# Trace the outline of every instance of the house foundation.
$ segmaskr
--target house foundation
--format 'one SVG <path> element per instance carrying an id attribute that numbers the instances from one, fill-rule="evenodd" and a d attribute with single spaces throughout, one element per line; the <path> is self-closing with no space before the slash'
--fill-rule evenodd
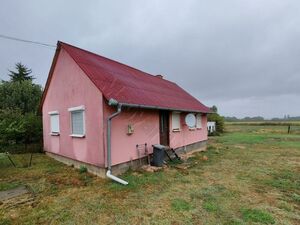
<path id="1" fill-rule="evenodd" d="M 48 152 L 45 154 L 52 158 L 67 165 L 72 166 L 78 169 L 81 167 L 79 166 L 85 166 L 87 169 L 87 171 L 102 178 L 105 178 L 106 176 L 107 169 L 105 168 L 93 165 L 83 162 L 79 161 L 63 156 Z M 127 162 L 112 166 L 112 174 L 117 175 L 124 173 L 130 169 L 135 170 L 142 166 L 147 164 L 147 157 L 137 159 Z M 174 149 L 178 155 L 182 155 L 191 152 L 206 151 L 207 141 L 205 140 L 206 141 L 202 141 L 178 148 Z"/>

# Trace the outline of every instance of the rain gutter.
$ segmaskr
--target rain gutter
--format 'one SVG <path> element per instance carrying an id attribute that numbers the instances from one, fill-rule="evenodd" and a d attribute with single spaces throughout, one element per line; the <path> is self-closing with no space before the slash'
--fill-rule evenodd
<path id="1" fill-rule="evenodd" d="M 116 100 L 112 99 L 109 100 L 109 105 L 113 106 L 117 106 L 117 111 L 109 116 L 107 120 L 107 159 L 108 169 L 106 173 L 106 176 L 111 179 L 121 184 L 126 185 L 128 184 L 128 182 L 117 177 L 112 174 L 111 169 L 111 121 L 112 119 L 120 114 L 122 109 L 122 105 L 117 102 Z"/>

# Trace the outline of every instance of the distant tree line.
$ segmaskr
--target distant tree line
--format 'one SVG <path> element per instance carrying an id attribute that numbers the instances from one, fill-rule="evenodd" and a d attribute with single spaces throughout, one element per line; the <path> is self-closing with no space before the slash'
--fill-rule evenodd
<path id="1" fill-rule="evenodd" d="M 283 118 L 273 118 L 270 120 L 275 121 L 300 121 L 300 116 L 291 117 L 288 115 Z"/>
<path id="2" fill-rule="evenodd" d="M 6 151 L 6 149 L 14 149 L 7 147 L 23 145 L 25 149 L 29 144 L 36 143 L 41 143 L 42 139 L 42 121 L 41 117 L 38 113 L 38 109 L 42 93 L 42 88 L 40 85 L 33 83 L 34 77 L 32 71 L 22 64 L 18 62 L 15 66 L 15 71 L 9 70 L 9 74 L 10 80 L 6 81 L 0 81 L 0 151 Z"/>
<path id="3" fill-rule="evenodd" d="M 271 121 L 300 121 L 300 116 L 296 117 L 290 117 L 289 115 L 285 115 L 283 118 L 279 118 L 265 119 L 264 117 L 260 116 L 249 117 L 239 118 L 232 116 L 234 117 L 224 117 L 225 121 L 228 122 L 250 122 Z"/>

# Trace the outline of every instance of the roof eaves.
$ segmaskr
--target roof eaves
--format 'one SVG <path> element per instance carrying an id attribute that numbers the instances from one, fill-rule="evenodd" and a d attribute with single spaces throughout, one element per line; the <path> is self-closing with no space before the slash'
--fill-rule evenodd
<path id="1" fill-rule="evenodd" d="M 55 67 L 58 57 L 61 47 L 60 42 L 59 40 L 57 43 L 57 45 L 54 56 L 52 62 L 49 72 L 47 80 L 45 86 L 40 103 L 39 108 L 38 112 L 39 111 L 41 114 L 42 110 L 43 104 L 46 97 L 47 92 L 52 78 Z"/>
<path id="2" fill-rule="evenodd" d="M 150 109 L 165 110 L 172 111 L 189 112 L 206 113 L 211 113 L 209 110 L 208 112 L 206 111 L 200 110 L 186 109 L 170 108 L 166 107 L 154 106 L 138 104 L 124 103 L 118 103 L 121 105 L 127 107 L 137 108 Z"/>

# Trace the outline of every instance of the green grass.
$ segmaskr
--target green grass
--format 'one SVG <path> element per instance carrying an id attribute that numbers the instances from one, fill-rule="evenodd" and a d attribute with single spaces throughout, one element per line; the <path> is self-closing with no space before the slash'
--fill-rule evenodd
<path id="1" fill-rule="evenodd" d="M 300 121 L 252 121 L 254 122 L 246 121 L 239 121 L 237 122 L 225 122 L 226 125 L 229 126 L 227 125 L 233 126 L 231 125 L 238 126 L 270 126 L 274 127 L 275 126 L 289 126 L 287 125 L 296 126 L 300 126 Z"/>
<path id="2" fill-rule="evenodd" d="M 192 207 L 190 203 L 183 199 L 177 198 L 175 199 L 173 199 L 171 205 L 173 210 L 178 211 L 188 211 L 192 209 Z"/>
<path id="3" fill-rule="evenodd" d="M 32 163 L 32 167 L 23 167 L 14 168 L 4 155 L 0 155 L 0 190 L 6 190 L 21 185 L 26 185 L 30 187 L 36 196 L 33 206 L 21 205 L 12 209 L 0 208 L 0 224 L 205 224 L 210 225 L 221 224 L 230 225 L 263 224 L 300 224 L 300 133 L 294 132 L 288 135 L 286 126 L 278 125 L 227 125 L 225 135 L 210 138 L 207 152 L 196 153 L 188 161 L 189 169 L 178 169 L 178 161 L 162 171 L 153 173 L 129 171 L 119 177 L 129 182 L 128 186 L 123 186 L 106 179 L 102 179 L 79 170 L 64 165 L 42 154 L 34 154 Z M 22 161 L 26 164 L 29 155 L 12 155 L 20 166 Z M 203 156 L 207 156 L 208 160 L 203 160 Z"/>
<path id="4" fill-rule="evenodd" d="M 205 201 L 203 204 L 203 208 L 209 212 L 218 212 L 220 210 L 218 205 L 213 201 Z"/>
<path id="5" fill-rule="evenodd" d="M 266 184 L 278 189 L 283 192 L 300 190 L 300 175 L 297 171 L 293 171 L 285 170 L 283 171 L 279 171 L 272 174 L 271 179 L 267 179 L 265 182 Z"/>
<path id="6" fill-rule="evenodd" d="M 245 221 L 249 221 L 254 222 L 265 224 L 274 224 L 275 222 L 274 218 L 267 212 L 257 209 L 243 209 L 242 212 L 243 217 Z"/>
<path id="7" fill-rule="evenodd" d="M 300 195 L 295 193 L 292 194 L 292 199 L 296 202 L 300 203 Z"/>
<path id="8" fill-rule="evenodd" d="M 20 184 L 15 182 L 11 182 L 7 183 L 6 182 L 2 182 L 1 184 L 0 182 L 0 191 L 4 191 L 12 189 L 17 187 L 21 185 Z"/>
<path id="9" fill-rule="evenodd" d="M 144 187 L 144 186 L 156 184 L 157 185 L 162 185 L 166 183 L 165 175 L 164 173 L 160 171 L 153 173 L 147 172 L 143 173 L 137 172 L 129 171 L 119 177 L 125 180 L 129 183 L 129 184 L 125 186 L 118 184 L 120 183 L 113 182 L 109 184 L 110 189 L 115 191 L 126 190 L 130 189 L 131 190 L 137 190 Z"/>

